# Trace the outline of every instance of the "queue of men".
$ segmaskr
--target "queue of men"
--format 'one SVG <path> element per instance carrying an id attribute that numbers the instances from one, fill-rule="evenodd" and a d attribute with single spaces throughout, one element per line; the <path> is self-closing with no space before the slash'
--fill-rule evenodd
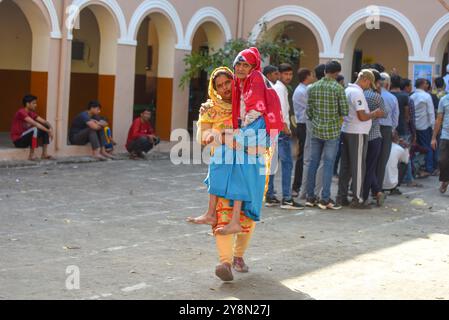
<path id="1" fill-rule="evenodd" d="M 356 209 L 370 209 L 373 205 L 382 207 L 387 195 L 401 195 L 400 186 L 423 187 L 416 179 L 440 175 L 440 192 L 445 193 L 449 185 L 449 96 L 446 92 L 445 78 L 436 78 L 434 88 L 427 79 L 417 79 L 413 87 L 411 80 L 402 78 L 394 72 L 387 74 L 381 64 L 363 65 L 354 82 L 345 86 L 340 63 L 336 61 L 331 61 L 326 64 L 317 66 L 314 71 L 302 67 L 297 73 L 299 83 L 292 95 L 293 108 L 291 108 L 287 89 L 293 78 L 293 68 L 287 64 L 265 67 L 264 74 L 280 97 L 285 126 L 279 137 L 277 148 L 281 169 L 282 199 L 277 199 L 274 184 L 274 176 L 271 176 L 266 200 L 266 207 L 279 206 L 283 209 L 301 209 L 305 207 L 293 199 L 298 197 L 305 202 L 305 206 L 337 210 L 347 206 Z M 294 167 L 291 146 L 293 140 L 297 142 L 298 157 Z M 338 179 L 338 190 L 335 196 L 331 197 L 331 187 L 335 174 Z M 289 120 L 291 109 L 294 114 L 294 121 Z"/>
<path id="2" fill-rule="evenodd" d="M 301 209 L 305 207 L 293 199 L 299 197 L 306 202 L 304 206 L 338 210 L 346 206 L 358 209 L 369 209 L 372 204 L 383 206 L 388 191 L 389 195 L 401 195 L 400 186 L 423 187 L 416 179 L 440 175 L 440 192 L 445 193 L 449 185 L 449 97 L 446 90 L 449 79 L 449 64 L 447 77 L 435 79 L 435 87 L 427 79 L 417 79 L 413 87 L 411 80 L 402 78 L 394 72 L 388 74 L 380 64 L 364 65 L 355 82 L 345 86 L 340 63 L 335 60 L 316 67 L 314 71 L 302 68 L 297 73 L 299 84 L 292 95 L 293 109 L 290 104 L 289 87 L 293 78 L 293 68 L 288 64 L 264 67 L 264 75 L 278 94 L 281 104 L 284 126 L 278 140 L 278 153 L 282 171 L 282 200 L 277 199 L 274 183 L 274 174 L 270 177 L 266 201 L 268 207 L 279 205 L 283 209 Z M 110 126 L 105 118 L 100 116 L 101 104 L 97 101 L 90 101 L 86 110 L 75 117 L 70 127 L 68 140 L 71 145 L 91 145 L 93 158 L 103 161 L 114 158 L 113 151 L 115 144 Z M 16 148 L 30 148 L 29 160 L 40 160 L 35 154 L 37 147 L 42 146 L 41 159 L 54 159 L 46 150 L 53 137 L 52 125 L 36 113 L 38 97 L 27 94 L 23 99 L 23 107 L 18 110 L 12 122 L 11 138 Z M 133 122 L 129 130 L 126 146 L 131 159 L 140 159 L 160 142 L 151 124 L 151 111 L 145 108 Z M 338 175 L 338 191 L 334 199 L 331 195 L 332 178 Z M 293 160 L 292 141 L 297 141 L 299 154 L 295 166 Z M 292 122 L 290 113 L 294 114 Z"/>

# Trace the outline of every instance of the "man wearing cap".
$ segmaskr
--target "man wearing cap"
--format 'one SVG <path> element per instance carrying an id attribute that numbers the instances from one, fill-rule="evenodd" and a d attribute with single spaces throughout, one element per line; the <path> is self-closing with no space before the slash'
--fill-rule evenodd
<path id="1" fill-rule="evenodd" d="M 371 113 L 363 91 L 370 88 L 375 88 L 375 78 L 373 73 L 369 69 L 364 69 L 358 74 L 358 78 L 354 84 L 349 84 L 345 91 L 349 105 L 349 111 L 348 116 L 344 117 L 344 122 L 342 128 L 342 145 L 340 170 L 337 203 L 343 206 L 351 206 L 352 208 L 363 209 L 370 207 L 363 203 L 362 190 L 365 175 L 367 148 L 368 150 L 368 135 L 371 129 L 372 123 L 372 119 L 379 117 L 382 113 L 378 108 Z M 348 190 L 349 182 L 352 177 L 352 184 L 353 200 L 349 204 L 348 195 Z"/>

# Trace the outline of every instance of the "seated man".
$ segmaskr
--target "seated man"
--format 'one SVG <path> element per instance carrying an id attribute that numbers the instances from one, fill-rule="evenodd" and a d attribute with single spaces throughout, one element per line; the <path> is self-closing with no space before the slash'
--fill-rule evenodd
<path id="1" fill-rule="evenodd" d="M 126 147 L 130 154 L 130 158 L 134 160 L 138 158 L 145 158 L 143 153 L 147 153 L 155 146 L 160 143 L 160 139 L 155 135 L 155 131 L 151 125 L 150 121 L 151 117 L 151 111 L 148 109 L 144 109 L 141 113 L 139 117 L 134 120 L 129 130 L 127 142 Z"/>
<path id="2" fill-rule="evenodd" d="M 16 148 L 30 148 L 29 160 L 34 161 L 38 160 L 38 158 L 34 156 L 34 151 L 41 145 L 43 149 L 42 152 L 41 159 L 47 159 L 52 160 L 53 158 L 47 154 L 47 148 L 52 138 L 53 140 L 53 131 L 49 122 L 42 118 L 35 112 L 37 107 L 37 97 L 30 95 L 26 95 L 23 99 L 23 108 L 20 108 L 16 113 L 13 119 L 11 131 L 11 138 Z"/>
<path id="3" fill-rule="evenodd" d="M 73 120 L 71 128 L 70 127 L 69 138 L 72 145 L 86 145 L 87 143 L 91 143 L 94 158 L 103 161 L 114 158 L 113 156 L 106 152 L 105 148 L 106 140 L 104 129 L 106 122 L 96 120 L 101 111 L 101 104 L 97 101 L 91 101 L 88 105 L 88 110 L 81 113 Z"/>
<path id="4" fill-rule="evenodd" d="M 410 152 L 404 140 L 400 140 L 396 132 L 392 139 L 393 143 L 392 144 L 390 156 L 386 168 L 385 175 L 383 185 L 383 190 L 390 191 L 390 195 L 400 195 L 402 194 L 398 188 L 399 184 L 399 176 L 403 176 L 407 168 L 406 164 L 407 165 L 410 159 Z"/>

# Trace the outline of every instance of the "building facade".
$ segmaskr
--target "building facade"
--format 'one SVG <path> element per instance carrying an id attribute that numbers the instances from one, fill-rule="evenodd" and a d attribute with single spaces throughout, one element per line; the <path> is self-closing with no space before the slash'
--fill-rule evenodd
<path id="1" fill-rule="evenodd" d="M 449 27 L 449 4 L 442 0 L 380 0 L 376 2 L 365 0 L 346 0 L 342 2 L 331 0 L 229 0 L 225 1 L 215 0 L 0 0 L 0 159 L 26 159 L 26 151 L 13 149 L 8 135 L 13 115 L 20 106 L 22 95 L 31 92 L 39 97 L 39 113 L 50 121 L 55 129 L 55 138 L 50 150 L 58 156 L 89 154 L 89 148 L 70 146 L 67 137 L 69 125 L 76 114 L 84 110 L 89 100 L 99 99 L 103 106 L 102 112 L 112 125 L 119 149 L 123 151 L 128 129 L 135 112 L 144 106 L 154 107 L 156 129 L 163 140 L 169 140 L 171 131 L 178 128 L 189 128 L 195 106 L 208 76 L 201 75 L 188 87 L 180 88 L 180 80 L 185 70 L 184 57 L 189 53 L 219 49 L 228 40 L 235 38 L 249 38 L 255 41 L 260 37 L 269 35 L 278 26 L 282 26 L 283 36 L 289 38 L 304 53 L 297 66 L 312 68 L 319 63 L 334 59 L 342 62 L 344 75 L 348 81 L 361 62 L 381 62 L 389 72 L 394 68 L 403 76 L 414 80 L 415 75 L 434 77 L 445 74 L 448 59 Z"/>

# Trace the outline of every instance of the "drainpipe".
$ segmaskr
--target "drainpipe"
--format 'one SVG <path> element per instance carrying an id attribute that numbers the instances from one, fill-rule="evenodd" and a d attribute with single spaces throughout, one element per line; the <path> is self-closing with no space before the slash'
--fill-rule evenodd
<path id="1" fill-rule="evenodd" d="M 59 136 L 65 131 L 63 129 L 64 123 L 62 123 L 62 118 L 63 114 L 62 109 L 63 108 L 66 89 L 66 68 L 65 68 L 68 49 L 67 33 L 66 26 L 66 9 L 70 4 L 70 0 L 64 0 L 61 10 L 61 27 L 62 37 L 60 41 L 59 59 L 58 74 L 58 87 L 56 113 L 56 119 L 55 145 L 56 151 L 60 151 L 59 143 L 60 137 L 64 141 L 64 137 Z"/>
<path id="2" fill-rule="evenodd" d="M 244 0 L 238 0 L 238 4 L 237 21 L 237 38 L 243 38 L 243 25 L 244 7 Z"/>

